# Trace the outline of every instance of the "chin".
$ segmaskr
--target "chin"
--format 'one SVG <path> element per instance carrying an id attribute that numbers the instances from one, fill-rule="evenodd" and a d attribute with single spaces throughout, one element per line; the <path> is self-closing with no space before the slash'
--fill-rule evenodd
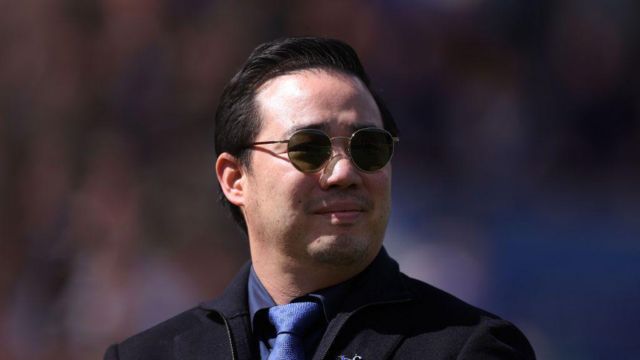
<path id="1" fill-rule="evenodd" d="M 348 266 L 360 263 L 368 257 L 372 249 L 373 242 L 364 237 L 358 237 L 351 235 L 326 235 L 318 238 L 308 245 L 307 250 L 309 257 L 319 263 L 338 266 Z"/>

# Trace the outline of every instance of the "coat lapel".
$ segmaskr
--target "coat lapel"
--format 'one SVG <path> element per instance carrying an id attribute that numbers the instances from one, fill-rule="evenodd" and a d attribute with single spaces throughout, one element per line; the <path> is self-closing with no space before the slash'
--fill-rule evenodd
<path id="1" fill-rule="evenodd" d="M 371 359 L 385 359 L 392 353 L 404 337 L 403 332 L 398 329 L 391 330 L 393 325 L 398 323 L 394 313 L 385 312 L 384 305 L 397 304 L 410 301 L 412 297 L 402 281 L 397 263 L 390 258 L 383 247 L 371 266 L 355 278 L 353 287 L 346 296 L 346 300 L 337 316 L 330 322 L 314 356 L 313 360 L 330 359 L 341 359 L 345 360 L 355 358 L 360 360 Z M 369 310 L 373 310 L 374 316 L 367 316 Z"/>
<path id="2" fill-rule="evenodd" d="M 315 360 L 337 358 L 359 360 L 388 358 L 404 338 L 403 332 L 394 330 L 390 331 L 390 325 L 399 323 L 392 313 L 387 313 L 383 307 L 387 304 L 395 304 L 410 301 L 411 295 L 406 289 L 400 275 L 397 263 L 388 256 L 383 247 L 379 254 L 371 265 L 354 279 L 354 283 L 337 315 L 329 324 L 313 358 Z M 226 330 L 226 326 L 213 326 L 214 322 L 197 328 L 176 338 L 176 358 L 183 360 L 226 359 L 245 359 L 250 357 L 252 346 L 249 341 L 249 330 L 246 287 L 249 274 L 250 264 L 246 264 L 221 297 L 216 300 L 202 304 L 201 308 L 210 312 L 211 316 L 224 317 L 228 323 L 234 345 L 234 350 L 226 342 L 222 345 L 216 343 L 222 338 L 228 338 L 228 334 L 218 333 Z M 367 317 L 368 310 L 374 310 L 375 316 Z"/>
<path id="3" fill-rule="evenodd" d="M 208 326 L 204 324 L 203 325 L 189 331 L 178 336 L 174 339 L 175 358 L 181 360 L 203 360 L 232 359 L 232 349 L 228 342 L 221 342 L 220 339 L 224 339 L 228 337 L 224 326 Z"/>
<path id="4" fill-rule="evenodd" d="M 185 360 L 202 360 L 233 359 L 242 360 L 251 358 L 250 331 L 248 327 L 248 317 L 246 287 L 250 266 L 248 262 L 239 272 L 219 298 L 199 305 L 205 315 L 202 324 L 174 338 L 174 354 L 176 359 Z M 228 339 L 222 342 L 221 339 Z"/>
<path id="5" fill-rule="evenodd" d="M 364 360 L 374 360 L 389 359 L 397 347 L 405 337 L 400 334 L 388 334 L 378 333 L 371 329 L 363 329 L 349 342 L 345 348 L 338 350 L 330 355 L 335 356 L 327 359 L 334 359 L 345 360 L 349 359 Z"/>

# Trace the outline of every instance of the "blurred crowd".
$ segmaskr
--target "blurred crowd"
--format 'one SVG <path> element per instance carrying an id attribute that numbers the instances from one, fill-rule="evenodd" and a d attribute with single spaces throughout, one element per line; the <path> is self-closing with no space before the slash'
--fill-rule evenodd
<path id="1" fill-rule="evenodd" d="M 355 47 L 400 127 L 400 145 L 394 159 L 393 210 L 386 246 L 407 272 L 510 319 L 524 329 L 542 359 L 638 358 L 640 350 L 636 337 L 640 329 L 640 165 L 640 45 L 639 4 L 632 0 L 597 1 L 403 0 L 354 1 L 98 0 L 1 1 L 0 24 L 0 360 L 99 359 L 106 346 L 218 294 L 248 256 L 247 245 L 218 201 L 212 138 L 213 117 L 222 88 L 257 44 L 280 36 L 317 35 L 343 39 Z"/>

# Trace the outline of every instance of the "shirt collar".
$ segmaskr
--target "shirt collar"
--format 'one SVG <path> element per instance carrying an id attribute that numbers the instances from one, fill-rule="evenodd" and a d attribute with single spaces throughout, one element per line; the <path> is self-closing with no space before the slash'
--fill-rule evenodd
<path id="1" fill-rule="evenodd" d="M 318 290 L 292 300 L 294 302 L 310 297 L 317 300 L 322 306 L 326 321 L 329 322 L 337 313 L 344 297 L 348 291 L 352 282 L 350 279 L 339 284 L 323 289 Z M 254 326 L 255 316 L 261 310 L 276 306 L 275 302 L 264 287 L 254 270 L 253 266 L 251 266 L 248 281 L 248 303 L 252 327 Z"/>
<path id="2" fill-rule="evenodd" d="M 274 301 L 258 278 L 252 265 L 251 266 L 247 285 L 249 310 L 252 328 L 254 326 L 255 316 L 258 311 L 269 308 L 276 305 L 275 301 Z"/>

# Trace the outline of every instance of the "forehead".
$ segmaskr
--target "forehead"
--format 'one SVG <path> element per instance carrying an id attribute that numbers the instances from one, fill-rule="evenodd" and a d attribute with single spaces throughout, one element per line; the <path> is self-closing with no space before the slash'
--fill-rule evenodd
<path id="1" fill-rule="evenodd" d="M 307 127 L 320 128 L 328 132 L 340 132 L 365 127 L 382 127 L 382 122 L 379 110 L 371 94 L 364 84 L 357 77 L 337 71 L 318 69 L 308 69 L 279 76 L 269 80 L 259 88 L 256 97 L 256 103 L 262 123 L 263 133 L 290 133 L 298 129 Z"/>

